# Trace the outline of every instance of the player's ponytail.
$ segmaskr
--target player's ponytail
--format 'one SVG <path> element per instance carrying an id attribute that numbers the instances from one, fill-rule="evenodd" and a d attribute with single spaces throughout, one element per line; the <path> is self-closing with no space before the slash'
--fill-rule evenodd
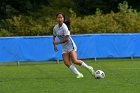
<path id="1" fill-rule="evenodd" d="M 68 20 L 64 20 L 64 22 L 67 26 L 70 31 L 70 21 Z"/>
<path id="2" fill-rule="evenodd" d="M 70 21 L 68 20 L 66 20 L 65 15 L 62 13 L 60 12 L 56 14 L 56 18 L 60 13 L 64 18 L 64 22 L 67 26 L 70 31 Z"/>

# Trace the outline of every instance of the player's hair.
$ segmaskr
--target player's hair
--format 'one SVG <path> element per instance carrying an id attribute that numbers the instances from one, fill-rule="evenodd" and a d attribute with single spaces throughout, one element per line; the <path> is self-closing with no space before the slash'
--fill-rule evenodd
<path id="1" fill-rule="evenodd" d="M 68 20 L 66 20 L 65 15 L 62 13 L 60 12 L 56 14 L 56 18 L 60 13 L 64 18 L 64 22 L 67 26 L 70 31 L 70 21 Z"/>

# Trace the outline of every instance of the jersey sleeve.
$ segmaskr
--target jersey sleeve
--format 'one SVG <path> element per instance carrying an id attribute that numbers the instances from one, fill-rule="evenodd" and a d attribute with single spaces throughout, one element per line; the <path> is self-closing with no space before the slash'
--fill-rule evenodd
<path id="1" fill-rule="evenodd" d="M 70 35 L 70 31 L 69 31 L 67 26 L 65 24 L 63 27 L 65 37 L 66 35 Z"/>

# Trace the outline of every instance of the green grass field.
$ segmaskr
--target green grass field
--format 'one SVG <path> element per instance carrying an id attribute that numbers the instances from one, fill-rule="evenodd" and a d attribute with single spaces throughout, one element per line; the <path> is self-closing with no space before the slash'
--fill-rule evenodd
<path id="1" fill-rule="evenodd" d="M 83 68 L 76 66 L 84 75 L 84 79 L 77 79 L 74 74 L 73 74 L 66 68 L 62 62 L 58 64 L 54 63 L 21 63 L 21 65 L 17 67 L 15 63 L 5 64 L 1 64 L 0 67 L 0 93 L 139 93 L 140 89 L 140 61 L 138 60 L 133 61 L 127 60 L 100 60 L 95 62 L 90 60 L 87 61 L 84 61 L 88 64 L 94 67 L 95 70 L 99 69 L 103 70 L 106 74 L 106 78 L 99 80 L 93 78 L 88 71 Z"/>

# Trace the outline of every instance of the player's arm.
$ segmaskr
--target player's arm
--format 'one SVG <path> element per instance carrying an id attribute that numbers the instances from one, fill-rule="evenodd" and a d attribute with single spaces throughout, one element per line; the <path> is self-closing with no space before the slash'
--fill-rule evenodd
<path id="1" fill-rule="evenodd" d="M 64 38 L 64 39 L 59 42 L 54 41 L 54 43 L 55 45 L 60 44 L 62 44 L 68 41 L 69 39 L 69 35 L 66 35 Z"/>
<path id="2" fill-rule="evenodd" d="M 58 51 L 56 44 L 55 45 L 56 40 L 56 36 L 54 35 L 53 34 L 53 39 L 54 51 Z"/>

